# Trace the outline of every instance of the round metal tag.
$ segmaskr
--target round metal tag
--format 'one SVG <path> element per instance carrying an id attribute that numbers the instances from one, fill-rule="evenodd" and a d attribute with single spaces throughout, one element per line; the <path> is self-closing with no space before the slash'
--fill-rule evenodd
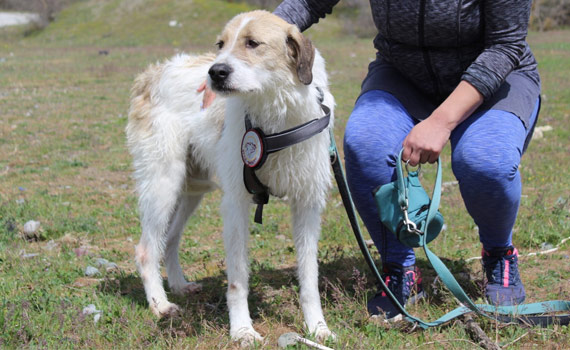
<path id="1" fill-rule="evenodd" d="M 247 166 L 251 168 L 255 168 L 259 164 L 263 158 L 263 143 L 262 138 L 259 132 L 254 129 L 249 129 L 244 135 L 242 141 L 241 148 L 241 152 L 243 163 Z"/>

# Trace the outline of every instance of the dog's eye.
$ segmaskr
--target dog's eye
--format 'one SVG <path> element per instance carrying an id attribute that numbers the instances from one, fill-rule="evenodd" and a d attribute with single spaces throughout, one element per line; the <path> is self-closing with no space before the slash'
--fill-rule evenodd
<path id="1" fill-rule="evenodd" d="M 218 46 L 218 49 L 222 49 L 224 45 L 224 42 L 220 40 L 221 41 L 219 41 L 214 45 Z"/>
<path id="2" fill-rule="evenodd" d="M 260 43 L 259 42 L 252 39 L 247 39 L 246 42 L 246 47 L 252 49 L 254 49 L 260 45 Z"/>

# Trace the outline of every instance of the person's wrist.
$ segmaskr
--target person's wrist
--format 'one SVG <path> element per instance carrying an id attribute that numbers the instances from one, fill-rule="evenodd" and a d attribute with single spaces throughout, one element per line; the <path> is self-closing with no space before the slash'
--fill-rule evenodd
<path id="1" fill-rule="evenodd" d="M 449 110 L 444 108 L 438 108 L 430 115 L 429 119 L 439 128 L 444 128 L 451 132 L 457 126 L 457 122 L 458 118 L 457 118 L 456 114 Z"/>

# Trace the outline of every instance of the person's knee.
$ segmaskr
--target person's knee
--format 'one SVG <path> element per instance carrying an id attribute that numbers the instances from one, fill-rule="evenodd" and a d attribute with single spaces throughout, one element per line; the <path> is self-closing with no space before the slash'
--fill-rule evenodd
<path id="1" fill-rule="evenodd" d="M 507 186 L 516 177 L 520 160 L 520 155 L 516 149 L 511 151 L 504 150 L 498 152 L 494 149 L 489 147 L 465 147 L 467 148 L 453 150 L 452 159 L 452 169 L 459 182 L 469 182 L 471 188 L 478 188 L 482 190 L 486 187 L 497 187 Z"/>

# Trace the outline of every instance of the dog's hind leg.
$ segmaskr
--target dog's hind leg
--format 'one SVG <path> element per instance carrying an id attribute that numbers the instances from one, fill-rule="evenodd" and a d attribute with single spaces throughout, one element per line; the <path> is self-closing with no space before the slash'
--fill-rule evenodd
<path id="1" fill-rule="evenodd" d="M 335 335 L 327 327 L 322 311 L 318 286 L 318 268 L 317 255 L 318 243 L 320 232 L 320 218 L 321 210 L 315 206 L 300 205 L 299 203 L 292 203 L 293 235 L 297 253 L 298 273 L 298 277 L 300 285 L 300 302 L 308 331 L 316 336 L 317 339 L 322 340 Z"/>
<path id="2" fill-rule="evenodd" d="M 147 299 L 154 314 L 160 317 L 178 312 L 178 306 L 168 301 L 163 285 L 160 270 L 160 265 L 166 241 L 166 234 L 180 196 L 186 172 L 186 165 L 184 161 L 175 159 L 168 159 L 159 162 L 155 162 L 141 170 L 145 172 L 147 176 L 140 176 L 145 181 L 139 181 L 138 185 L 140 194 L 139 203 L 141 218 L 142 233 L 140 241 L 135 250 L 135 256 L 137 267 L 143 282 Z"/>
<path id="3" fill-rule="evenodd" d="M 168 277 L 168 284 L 173 293 L 183 295 L 200 291 L 202 286 L 194 282 L 187 282 L 179 262 L 179 243 L 187 221 L 202 200 L 204 194 L 198 194 L 190 195 L 185 193 L 180 196 L 176 211 L 170 223 L 167 236 L 165 255 L 165 264 Z"/>

